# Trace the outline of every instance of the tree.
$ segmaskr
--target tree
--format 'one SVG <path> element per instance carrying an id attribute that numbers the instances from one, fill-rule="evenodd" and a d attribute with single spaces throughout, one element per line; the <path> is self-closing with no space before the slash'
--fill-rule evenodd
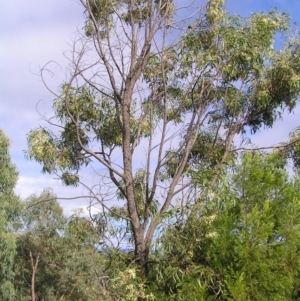
<path id="1" fill-rule="evenodd" d="M 24 202 L 24 209 L 21 215 L 22 225 L 22 232 L 17 237 L 17 254 L 15 266 L 16 275 L 15 280 L 15 285 L 17 292 L 19 298 L 35 301 L 40 299 L 49 295 L 49 288 L 54 287 L 58 277 L 51 277 L 52 261 L 50 258 L 60 251 L 58 247 L 61 242 L 59 232 L 63 230 L 66 221 L 62 214 L 62 209 L 57 202 L 54 195 L 49 191 L 45 191 L 39 196 L 32 196 Z M 45 203 L 45 199 L 51 200 Z"/>
<path id="2" fill-rule="evenodd" d="M 187 213 L 188 217 L 182 224 L 170 227 L 163 238 L 157 261 L 160 263 L 152 272 L 153 289 L 161 293 L 160 299 L 177 300 L 299 300 L 299 283 L 298 276 L 300 267 L 298 257 L 300 246 L 300 233 L 299 229 L 300 215 L 300 201 L 299 197 L 300 185 L 299 178 L 295 177 L 291 178 L 285 166 L 285 161 L 279 152 L 269 154 L 257 153 L 245 153 L 241 162 L 210 190 L 203 201 L 207 205 Z"/>
<path id="3" fill-rule="evenodd" d="M 12 228 L 12 223 L 17 215 L 19 203 L 18 199 L 13 190 L 16 184 L 18 174 L 17 174 L 15 166 L 12 164 L 9 153 L 9 141 L 0 128 L 0 260 L 1 264 L 0 271 L 0 295 L 2 296 L 2 300 L 10 300 L 14 294 L 14 291 L 12 283 L 14 258 L 16 249 L 15 238 L 11 232 Z"/>
<path id="4" fill-rule="evenodd" d="M 230 16 L 223 8 L 224 0 L 210 0 L 193 14 L 197 19 L 178 17 L 189 13 L 189 7 L 184 13 L 173 0 L 117 0 L 81 0 L 86 19 L 84 34 L 79 33 L 72 50 L 68 77 L 58 92 L 52 91 L 55 96 L 53 107 L 56 124 L 49 118 L 48 123 L 56 126 L 59 131 L 52 131 L 44 127 L 33 130 L 28 136 L 28 157 L 42 163 L 43 172 L 57 174 L 66 185 L 83 185 L 92 205 L 98 204 L 103 207 L 104 215 L 109 213 L 130 224 L 129 229 L 134 246 L 135 262 L 139 263 L 142 273 L 146 272 L 149 253 L 156 231 L 179 195 L 183 206 L 194 191 L 197 200 L 191 172 L 200 170 L 210 173 L 209 183 L 215 183 L 219 171 L 234 155 L 233 139 L 238 135 L 242 136 L 249 132 L 255 133 L 263 127 L 271 127 L 284 109 L 292 111 L 295 106 L 300 87 L 299 72 L 300 66 L 299 39 L 290 39 L 282 49 L 277 50 L 273 47 L 276 34 L 289 29 L 289 17 L 276 11 L 268 13 L 255 13 L 249 18 L 244 19 L 237 16 Z M 86 166 L 91 166 L 90 172 L 95 171 L 95 182 L 91 185 L 79 173 Z M 41 71 L 41 77 L 49 69 L 46 65 Z"/>
<path id="5" fill-rule="evenodd" d="M 97 237 L 93 228 L 87 220 L 76 215 L 71 216 L 69 220 L 64 217 L 62 209 L 51 191 L 44 191 L 41 195 L 37 196 L 33 195 L 26 200 L 24 206 L 24 210 L 22 214 L 22 226 L 23 232 L 17 236 L 17 252 L 14 269 L 15 271 L 14 284 L 16 291 L 16 300 L 30 300 L 34 301 L 41 300 L 98 300 L 100 286 L 97 277 L 97 273 L 105 265 L 101 261 L 100 256 L 95 248 Z"/>

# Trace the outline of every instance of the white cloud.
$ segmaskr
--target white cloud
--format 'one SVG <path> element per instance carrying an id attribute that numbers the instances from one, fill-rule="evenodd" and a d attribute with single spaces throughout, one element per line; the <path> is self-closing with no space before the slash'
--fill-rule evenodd
<path id="1" fill-rule="evenodd" d="M 86 215 L 89 202 L 85 198 L 73 199 L 71 197 L 77 197 L 83 195 L 83 191 L 79 188 L 69 187 L 63 186 L 59 181 L 48 175 L 41 175 L 37 177 L 31 176 L 19 176 L 17 184 L 15 188 L 15 193 L 20 196 L 23 200 L 29 197 L 34 194 L 37 195 L 41 194 L 44 190 L 50 188 L 53 192 L 58 198 L 58 202 L 60 203 L 64 210 L 64 214 L 67 216 L 73 214 L 74 209 L 81 208 Z"/>
<path id="2" fill-rule="evenodd" d="M 19 176 L 15 190 L 16 194 L 21 196 L 22 198 L 26 198 L 33 194 L 40 194 L 44 189 L 48 187 L 52 187 L 54 188 L 57 184 L 55 180 L 46 176 L 37 177 L 23 176 Z"/>

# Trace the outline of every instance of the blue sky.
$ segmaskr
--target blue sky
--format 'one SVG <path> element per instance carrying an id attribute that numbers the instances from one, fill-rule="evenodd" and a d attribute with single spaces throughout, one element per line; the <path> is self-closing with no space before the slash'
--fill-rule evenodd
<path id="1" fill-rule="evenodd" d="M 38 110 L 43 113 L 50 114 L 53 97 L 44 87 L 38 75 L 39 68 L 49 61 L 55 61 L 60 65 L 54 78 L 49 77 L 51 87 L 56 90 L 64 78 L 64 71 L 67 65 L 67 61 L 64 56 L 64 52 L 70 48 L 75 32 L 83 27 L 83 10 L 76 0 L 36 0 L 22 1 L 13 0 L 9 1 L 2 1 L 0 7 L 0 42 L 0 126 L 11 141 L 11 156 L 19 171 L 19 181 L 15 191 L 24 198 L 33 193 L 40 193 L 44 187 L 51 186 L 56 193 L 61 196 L 73 195 L 80 193 L 80 189 L 75 192 L 72 187 L 68 189 L 59 185 L 53 177 L 39 173 L 42 167 L 35 162 L 26 160 L 23 152 L 26 148 L 26 134 L 32 129 L 43 123 L 37 111 L 37 103 L 39 103 Z M 300 0 L 228 0 L 226 6 L 231 13 L 249 16 L 251 12 L 267 11 L 275 7 L 288 13 L 292 16 L 292 20 L 300 25 Z M 298 106 L 294 115 L 286 116 L 283 121 L 278 122 L 272 130 L 264 131 L 253 137 L 252 141 L 258 145 L 268 145 L 287 139 L 289 132 L 300 124 L 299 119 L 300 110 Z M 72 207 L 79 206 L 78 202 L 62 201 L 65 212 L 69 213 Z"/>

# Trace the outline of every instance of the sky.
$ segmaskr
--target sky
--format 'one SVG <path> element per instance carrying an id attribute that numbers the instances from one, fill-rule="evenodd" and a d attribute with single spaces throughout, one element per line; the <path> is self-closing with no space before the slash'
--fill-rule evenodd
<path id="1" fill-rule="evenodd" d="M 29 131 L 44 124 L 38 112 L 49 116 L 54 96 L 45 88 L 38 74 L 41 67 L 50 61 L 57 62 L 54 76 L 48 78 L 51 88 L 57 91 L 64 78 L 66 68 L 68 63 L 64 55 L 69 49 L 76 32 L 82 29 L 84 24 L 83 10 L 78 1 L 74 0 L 35 0 L 23 1 L 12 0 L 8 1 L 1 1 L 0 10 L 0 120 L 0 126 L 11 141 L 11 157 L 19 172 L 19 179 L 15 190 L 23 199 L 34 193 L 40 193 L 45 187 L 51 187 L 56 194 L 63 197 L 81 194 L 80 188 L 68 188 L 61 186 L 53 176 L 42 174 L 40 165 L 36 162 L 27 160 L 23 153 L 27 149 L 26 138 Z M 300 0 L 227 0 L 226 7 L 231 13 L 247 16 L 252 12 L 268 11 L 275 7 L 288 13 L 292 16 L 292 20 L 300 25 Z M 272 130 L 263 131 L 252 137 L 251 141 L 260 146 L 270 145 L 287 139 L 290 132 L 299 125 L 300 106 L 298 106 L 293 115 L 284 115 L 283 120 L 276 123 Z M 60 201 L 66 214 L 70 214 L 73 207 L 87 207 L 80 201 Z"/>

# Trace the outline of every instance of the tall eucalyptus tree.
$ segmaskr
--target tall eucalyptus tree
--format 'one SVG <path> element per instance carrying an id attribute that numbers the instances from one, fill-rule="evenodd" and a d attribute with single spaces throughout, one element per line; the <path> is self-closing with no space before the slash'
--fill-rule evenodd
<path id="1" fill-rule="evenodd" d="M 82 185 L 86 190 L 92 205 L 102 206 L 104 214 L 109 214 L 122 219 L 128 224 L 135 250 L 135 261 L 140 265 L 142 272 L 146 270 L 149 252 L 157 229 L 178 197 L 183 207 L 191 197 L 191 187 L 195 187 L 190 171 L 202 170 L 204 174 L 210 173 L 209 181 L 213 184 L 217 176 L 217 172 L 234 154 L 233 139 L 250 131 L 254 133 L 264 127 L 271 127 L 284 109 L 291 111 L 295 108 L 300 86 L 300 70 L 299 39 L 291 39 L 279 50 L 274 48 L 275 35 L 289 29 L 289 16 L 275 11 L 254 14 L 249 18 L 231 16 L 224 10 L 224 0 L 195 1 L 187 6 L 180 7 L 180 1 L 161 0 L 80 0 L 86 19 L 84 32 L 79 32 L 72 49 L 68 76 L 58 92 L 52 91 L 55 96 L 53 104 L 54 118 L 47 120 L 58 129 L 53 131 L 44 127 L 33 130 L 28 136 L 28 157 L 36 160 L 42 164 L 44 172 L 57 174 L 66 185 Z M 91 166 L 94 173 L 92 182 L 79 173 L 86 166 Z M 48 69 L 47 64 L 41 71 L 41 78 Z M 199 7 L 193 12 L 192 7 Z"/>

